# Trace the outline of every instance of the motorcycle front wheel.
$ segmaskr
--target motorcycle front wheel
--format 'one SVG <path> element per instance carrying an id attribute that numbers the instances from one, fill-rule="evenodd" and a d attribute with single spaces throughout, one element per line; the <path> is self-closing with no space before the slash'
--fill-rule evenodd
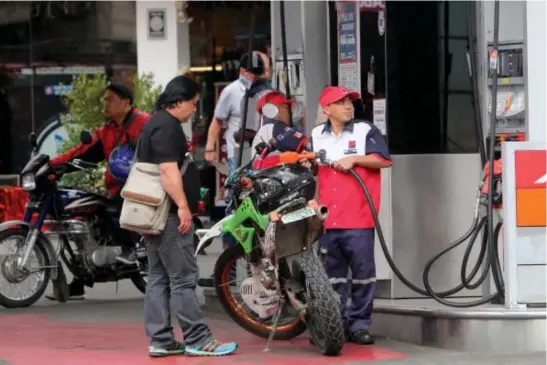
<path id="1" fill-rule="evenodd" d="M 340 311 L 340 307 L 338 297 L 332 286 L 321 262 L 317 256 L 312 252 L 301 252 L 293 263 L 293 272 L 297 278 L 306 289 L 306 322 L 315 346 L 323 355 L 338 355 L 341 351 L 345 342 L 343 322 Z"/>
<path id="2" fill-rule="evenodd" d="M 240 245 L 234 245 L 225 250 L 217 260 L 214 271 L 215 289 L 220 302 L 227 314 L 240 326 L 247 331 L 259 337 L 267 339 L 272 331 L 273 323 L 271 320 L 265 321 L 261 319 L 255 314 L 243 303 L 238 302 L 239 293 L 231 289 L 239 289 L 240 283 L 233 283 L 230 279 L 229 274 L 231 269 L 236 265 L 238 261 L 245 261 L 245 255 L 243 249 Z M 283 315 L 283 309 L 273 340 L 290 340 L 302 334 L 306 329 L 306 325 L 298 314 L 291 317 L 290 315 Z M 285 304 L 287 309 L 292 308 L 288 302 Z"/>
<path id="3" fill-rule="evenodd" d="M 29 258 L 27 262 L 28 271 L 24 272 L 18 269 L 18 262 L 22 260 L 26 247 L 25 243 L 29 229 L 16 228 L 12 228 L 0 232 L 0 278 L 4 280 L 0 280 L 0 306 L 8 308 L 18 308 L 27 307 L 32 305 L 41 298 L 47 287 L 50 276 L 50 271 L 51 263 L 47 248 L 49 243 L 43 234 L 39 234 Z M 17 296 L 14 294 L 6 293 L 6 288 L 13 288 L 20 286 L 29 287 L 28 293 L 23 295 Z M 15 250 L 11 249 L 7 247 L 11 240 L 14 242 Z M 36 282 L 32 285 L 30 279 L 36 277 Z M 37 263 L 33 263 L 35 258 L 37 259 Z"/>

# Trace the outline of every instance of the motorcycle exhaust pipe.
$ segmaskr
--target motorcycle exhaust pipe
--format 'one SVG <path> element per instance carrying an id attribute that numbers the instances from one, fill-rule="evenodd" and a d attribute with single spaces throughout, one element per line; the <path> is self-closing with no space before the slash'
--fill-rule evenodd
<path id="1" fill-rule="evenodd" d="M 327 206 L 323 205 L 321 205 L 317 207 L 316 212 L 317 215 L 320 219 L 324 220 L 327 218 L 328 214 L 328 210 Z"/>

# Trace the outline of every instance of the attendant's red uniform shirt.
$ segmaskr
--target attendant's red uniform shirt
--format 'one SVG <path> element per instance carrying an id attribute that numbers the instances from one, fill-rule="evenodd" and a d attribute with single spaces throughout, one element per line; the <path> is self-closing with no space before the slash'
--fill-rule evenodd
<path id="1" fill-rule="evenodd" d="M 375 228 L 375 223 L 370 208 L 360 186 L 353 176 L 348 173 L 338 171 L 328 166 L 320 166 L 318 171 L 319 203 L 328 206 L 329 212 L 325 225 L 325 229 L 356 229 Z M 329 122 L 317 126 L 312 130 L 310 143 L 314 152 L 325 150 L 328 159 L 334 161 L 353 155 L 374 155 L 386 161 L 391 161 L 385 138 L 374 124 L 358 120 L 353 120 L 346 124 L 341 134 L 335 137 Z M 371 195 L 376 211 L 379 212 L 381 191 L 381 169 L 371 169 L 357 166 L 353 169 L 360 175 Z"/>

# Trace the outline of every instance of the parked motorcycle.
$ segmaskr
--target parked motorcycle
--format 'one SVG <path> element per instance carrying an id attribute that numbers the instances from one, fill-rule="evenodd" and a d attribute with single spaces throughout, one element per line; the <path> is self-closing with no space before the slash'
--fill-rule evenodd
<path id="1" fill-rule="evenodd" d="M 222 253 L 214 267 L 214 278 L 218 297 L 224 309 L 236 323 L 246 330 L 258 336 L 268 339 L 266 349 L 272 340 L 289 340 L 301 334 L 308 328 L 311 334 L 313 344 L 325 355 L 336 355 L 341 351 L 345 340 L 338 296 L 334 291 L 320 259 L 313 251 L 312 244 L 317 241 L 324 231 L 323 222 L 329 212 L 325 206 L 318 206 L 314 200 L 316 185 L 313 172 L 296 161 L 303 159 L 318 159 L 326 154 L 322 153 L 292 154 L 292 163 L 284 163 L 262 170 L 251 170 L 252 161 L 229 174 L 226 166 L 216 163 L 215 167 L 222 173 L 229 176 L 224 187 L 231 192 L 232 199 L 229 208 L 234 212 L 217 223 L 201 238 L 197 250 L 214 238 L 226 232 L 231 233 L 239 244 L 229 248 Z M 234 282 L 242 274 L 247 277 L 250 271 L 251 276 L 244 279 L 239 286 L 239 294 L 231 289 L 238 289 Z M 240 260 L 245 261 L 244 269 L 240 270 L 235 264 Z M 261 144 L 256 151 L 267 152 L 269 147 Z"/>
<path id="2" fill-rule="evenodd" d="M 69 295 L 67 281 L 61 260 L 75 277 L 82 279 L 87 284 L 116 281 L 129 278 L 141 292 L 145 292 L 148 268 L 146 252 L 140 236 L 120 229 L 117 223 L 120 212 L 120 205 L 102 196 L 78 190 L 57 188 L 57 181 L 67 172 L 95 167 L 96 164 L 76 160 L 59 167 L 50 167 L 48 155 L 38 154 L 35 134 L 31 133 L 29 140 L 32 150 L 30 160 L 21 172 L 21 184 L 23 189 L 29 193 L 24 220 L 8 221 L 0 224 L 0 273 L 7 281 L 10 286 L 19 286 L 36 275 L 36 282 L 27 294 L 20 296 L 5 293 L 0 285 L 0 305 L 9 308 L 27 307 L 35 303 L 43 294 L 50 278 L 53 284 L 54 296 L 60 302 L 66 301 Z M 138 265 L 129 265 L 116 261 L 122 248 L 117 244 L 121 239 L 134 241 L 137 249 Z M 15 241 L 15 252 L 2 255 L 2 249 L 11 241 Z M 84 131 L 81 135 L 81 143 L 86 144 L 92 143 L 91 133 Z M 31 259 L 33 255 L 36 259 L 36 263 L 32 264 Z"/>

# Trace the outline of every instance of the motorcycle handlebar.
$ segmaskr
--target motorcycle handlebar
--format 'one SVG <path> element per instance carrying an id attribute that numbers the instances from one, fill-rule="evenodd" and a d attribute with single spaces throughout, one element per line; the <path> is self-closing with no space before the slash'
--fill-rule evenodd
<path id="1" fill-rule="evenodd" d="M 53 166 L 49 165 L 50 171 L 54 173 L 59 179 L 63 175 L 69 172 L 73 172 L 73 170 L 80 171 L 85 171 L 90 168 L 97 168 L 99 164 L 84 161 L 77 159 L 60 165 Z"/>
<path id="2" fill-rule="evenodd" d="M 98 166 L 98 164 L 77 159 L 78 160 L 74 160 L 74 164 L 75 163 L 84 168 L 97 168 Z"/>

